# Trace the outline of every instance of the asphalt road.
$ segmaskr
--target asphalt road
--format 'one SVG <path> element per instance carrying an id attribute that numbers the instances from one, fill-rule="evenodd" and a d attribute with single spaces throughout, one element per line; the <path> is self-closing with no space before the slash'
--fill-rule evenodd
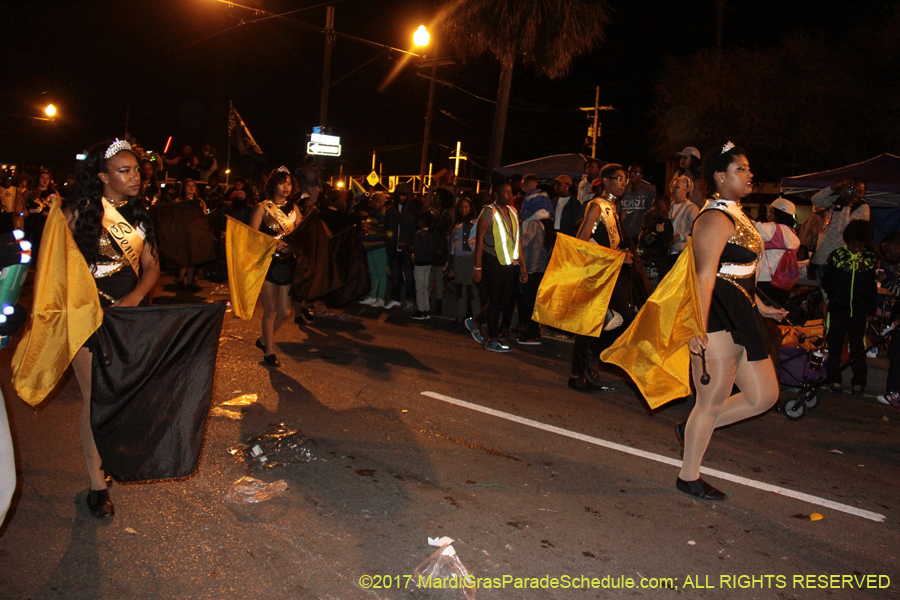
<path id="1" fill-rule="evenodd" d="M 664 598 L 900 598 L 900 502 L 900 412 L 868 398 L 823 394 L 818 408 L 796 423 L 775 412 L 715 433 L 704 464 L 708 467 L 883 515 L 882 522 L 710 476 L 706 479 L 731 494 L 726 502 L 704 504 L 674 490 L 677 467 L 597 444 L 599 439 L 678 460 L 674 423 L 690 414 L 691 402 L 670 405 L 652 415 L 621 374 L 609 373 L 617 392 L 582 394 L 565 387 L 572 344 L 554 340 L 501 355 L 481 350 L 463 329 L 450 329 L 448 320 L 412 321 L 406 313 L 354 306 L 320 315 L 309 325 L 286 324 L 278 334 L 279 370 L 266 367 L 255 344 L 261 315 L 246 323 L 227 314 L 220 343 L 213 406 L 245 393 L 257 393 L 259 401 L 238 411 L 242 418 L 210 417 L 200 469 L 186 480 L 112 486 L 117 516 L 104 522 L 89 517 L 84 500 L 88 487 L 76 425 L 81 402 L 75 378 L 66 377 L 52 398 L 33 411 L 17 398 L 9 382 L 10 348 L 0 351 L 0 381 L 14 431 L 19 477 L 16 499 L 0 535 L 0 597 L 12 599 L 342 599 L 465 598 L 461 590 L 415 590 L 409 575 L 435 551 L 426 538 L 450 536 L 459 561 L 482 582 L 477 599 Z M 313 462 L 275 468 L 257 476 L 267 482 L 285 480 L 286 493 L 257 505 L 237 505 L 224 501 L 230 486 L 247 471 L 226 449 L 280 421 L 307 433 Z M 430 392 L 585 436 L 581 440 L 423 394 Z M 192 300 L 225 300 L 212 285 Z M 516 589 L 525 585 L 585 585 L 589 588 Z"/>

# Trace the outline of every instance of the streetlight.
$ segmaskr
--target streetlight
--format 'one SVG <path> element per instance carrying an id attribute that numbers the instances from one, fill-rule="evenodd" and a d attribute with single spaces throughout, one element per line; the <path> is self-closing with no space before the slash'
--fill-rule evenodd
<path id="1" fill-rule="evenodd" d="M 416 46 L 422 47 L 427 46 L 430 40 L 430 35 L 424 25 L 420 25 L 413 35 L 413 39 Z"/>
<path id="2" fill-rule="evenodd" d="M 57 111 L 56 107 L 52 104 L 48 104 L 45 109 L 44 111 L 47 116 L 47 117 L 52 118 L 56 115 Z"/>

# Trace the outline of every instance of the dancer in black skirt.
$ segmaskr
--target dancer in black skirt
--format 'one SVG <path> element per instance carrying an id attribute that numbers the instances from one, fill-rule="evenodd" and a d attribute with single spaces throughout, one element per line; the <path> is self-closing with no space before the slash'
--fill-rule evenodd
<path id="1" fill-rule="evenodd" d="M 127 142 L 116 140 L 95 147 L 89 152 L 80 169 L 73 189 L 63 205 L 63 210 L 77 245 L 91 269 L 103 308 L 136 306 L 145 302 L 145 296 L 155 287 L 160 271 L 156 248 L 156 242 L 145 201 L 140 197 L 141 185 L 138 156 Z M 91 484 L 87 502 L 90 513 L 97 518 L 112 517 L 114 512 L 91 427 L 91 397 L 92 353 L 98 350 L 93 336 L 75 355 L 72 364 L 85 403 L 79 419 L 79 430 Z"/>
<path id="2" fill-rule="evenodd" d="M 301 221 L 301 212 L 289 199 L 292 192 L 296 188 L 293 177 L 288 169 L 282 166 L 272 172 L 266 181 L 265 188 L 266 198 L 254 210 L 250 218 L 249 226 L 277 239 L 278 244 L 260 294 L 263 306 L 262 337 L 256 341 L 256 346 L 263 350 L 265 362 L 276 367 L 279 363 L 274 352 L 274 334 L 291 314 L 290 288 L 296 264 L 296 259 L 290 246 L 281 239 L 291 233 Z"/>
<path id="3" fill-rule="evenodd" d="M 787 312 L 764 305 L 755 294 L 756 268 L 763 249 L 761 238 L 752 223 L 741 210 L 740 200 L 752 192 L 752 175 L 744 151 L 730 143 L 707 152 L 703 162 L 703 174 L 708 187 L 715 192 L 695 221 L 692 235 L 700 301 L 706 334 L 689 340 L 693 376 L 697 390 L 695 406 L 687 422 L 676 424 L 676 432 L 683 445 L 683 464 L 676 483 L 677 489 L 696 498 L 707 500 L 725 500 L 725 495 L 700 478 L 700 465 L 714 429 L 741 421 L 767 411 L 777 401 L 779 389 L 774 367 L 768 352 L 761 316 L 781 321 Z M 710 381 L 705 386 L 701 381 L 705 359 Z M 737 385 L 740 393 L 732 394 L 732 385 Z"/>

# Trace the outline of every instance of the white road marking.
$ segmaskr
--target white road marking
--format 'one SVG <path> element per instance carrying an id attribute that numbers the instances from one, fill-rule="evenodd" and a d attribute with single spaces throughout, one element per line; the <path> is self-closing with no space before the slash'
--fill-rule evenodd
<path id="1" fill-rule="evenodd" d="M 681 468 L 681 461 L 668 457 L 564 429 L 494 409 L 471 403 L 433 392 L 425 391 L 421 395 L 531 427 L 646 459 Z M 868 511 L 808 494 L 754 480 L 722 471 L 705 467 L 700 468 L 702 474 L 795 499 L 878 522 L 883 522 L 887 519 L 884 515 Z"/>

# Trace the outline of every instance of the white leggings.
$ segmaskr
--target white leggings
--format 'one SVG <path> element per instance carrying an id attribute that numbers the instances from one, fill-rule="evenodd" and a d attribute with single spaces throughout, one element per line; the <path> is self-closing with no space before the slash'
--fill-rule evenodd
<path id="1" fill-rule="evenodd" d="M 748 362 L 745 347 L 735 344 L 729 332 L 721 331 L 708 334 L 708 346 L 706 350 L 707 371 L 710 376 L 710 383 L 706 385 L 699 384 L 702 373 L 701 357 L 697 355 L 691 355 L 693 377 L 697 391 L 695 406 L 686 424 L 683 465 L 679 476 L 684 481 L 693 481 L 699 478 L 700 465 L 714 429 L 735 423 L 760 414 L 770 409 L 778 399 L 779 388 L 773 364 L 771 359 Z M 738 385 L 739 393 L 731 395 L 733 385 Z"/>

